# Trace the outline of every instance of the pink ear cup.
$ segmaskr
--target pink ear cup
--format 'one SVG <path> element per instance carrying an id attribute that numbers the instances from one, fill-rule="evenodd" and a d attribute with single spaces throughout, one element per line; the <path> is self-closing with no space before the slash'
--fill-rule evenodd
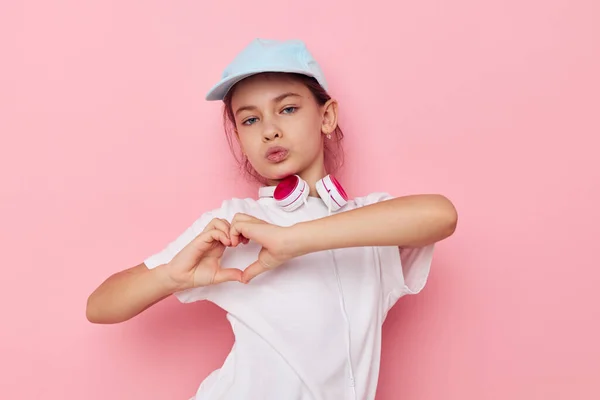
<path id="1" fill-rule="evenodd" d="M 293 175 L 282 180 L 276 187 L 273 196 L 275 200 L 280 201 L 286 199 L 294 190 L 298 186 L 299 180 L 299 176 Z"/>
<path id="2" fill-rule="evenodd" d="M 339 182 L 334 176 L 331 175 L 329 176 L 333 184 L 337 190 L 341 198 L 346 202 L 348 201 L 348 197 L 345 191 Z"/>
<path id="3" fill-rule="evenodd" d="M 315 183 L 318 194 L 328 207 L 330 207 L 332 211 L 337 211 L 346 205 L 348 201 L 348 196 L 341 185 L 334 176 L 329 175 Z"/>
<path id="4" fill-rule="evenodd" d="M 309 194 L 309 189 L 307 184 L 298 175 L 292 175 L 280 181 L 274 191 L 273 196 L 279 206 L 286 211 L 292 211 L 303 205 Z"/>

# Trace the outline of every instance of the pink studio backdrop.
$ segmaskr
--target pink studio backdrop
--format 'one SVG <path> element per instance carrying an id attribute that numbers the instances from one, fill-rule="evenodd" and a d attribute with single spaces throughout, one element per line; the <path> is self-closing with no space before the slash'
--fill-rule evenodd
<path id="1" fill-rule="evenodd" d="M 219 105 L 202 99 L 232 55 L 254 37 L 303 38 L 322 64 L 341 107 L 341 122 L 347 136 L 347 167 L 341 178 L 353 196 L 384 189 L 396 195 L 436 191 L 450 196 L 461 212 L 457 234 L 439 245 L 429 284 L 421 295 L 403 299 L 390 314 L 384 330 L 384 350 L 378 400 L 497 399 L 600 399 L 600 329 L 598 240 L 600 236 L 600 139 L 600 4 L 595 0 L 406 2 L 237 1 L 217 2 L 118 1 L 86 2 L 3 1 L 0 7 L 0 241 L 2 249 L 0 355 L 0 399 L 188 399 L 208 372 L 219 367 L 234 341 L 222 311 L 209 303 L 181 305 L 173 297 L 124 324 L 98 327 L 85 321 L 86 296 L 109 274 L 136 264 L 176 236 L 198 216 L 227 197 L 255 195 L 255 188 L 239 177 L 222 134 Z"/>

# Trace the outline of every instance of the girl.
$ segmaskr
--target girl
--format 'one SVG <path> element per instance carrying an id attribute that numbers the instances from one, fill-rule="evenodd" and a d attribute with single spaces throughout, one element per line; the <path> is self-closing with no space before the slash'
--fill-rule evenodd
<path id="1" fill-rule="evenodd" d="M 208 300 L 225 309 L 235 335 L 235 343 L 223 366 L 208 376 L 199 387 L 194 399 L 313 400 L 374 399 L 379 370 L 382 325 L 389 310 L 401 296 L 420 292 L 429 274 L 434 244 L 454 233 L 458 214 L 450 201 L 441 195 L 417 195 L 394 198 L 382 192 L 349 200 L 339 182 L 330 174 L 336 167 L 333 153 L 343 134 L 338 125 L 338 103 L 327 94 L 323 72 L 301 41 L 254 40 L 227 66 L 220 82 L 207 94 L 207 100 L 223 100 L 225 117 L 242 152 L 244 163 L 261 184 L 257 198 L 225 200 L 219 208 L 205 213 L 177 238 L 139 265 L 110 276 L 88 299 L 87 317 L 93 323 L 117 323 L 131 318 L 172 293 L 183 303 Z"/>

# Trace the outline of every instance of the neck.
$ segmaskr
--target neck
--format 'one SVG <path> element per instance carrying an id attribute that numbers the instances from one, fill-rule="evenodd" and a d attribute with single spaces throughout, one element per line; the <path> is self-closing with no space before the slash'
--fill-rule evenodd
<path id="1" fill-rule="evenodd" d="M 299 173 L 298 175 L 305 181 L 306 181 L 310 188 L 309 196 L 315 197 L 319 196 L 316 189 L 316 182 L 325 177 L 327 174 L 326 169 L 322 168 L 314 172 L 306 173 Z"/>

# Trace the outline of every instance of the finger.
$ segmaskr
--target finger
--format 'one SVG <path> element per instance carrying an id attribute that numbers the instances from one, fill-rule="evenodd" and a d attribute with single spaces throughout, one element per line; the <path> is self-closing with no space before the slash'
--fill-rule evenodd
<path id="1" fill-rule="evenodd" d="M 268 269 L 258 260 L 252 264 L 243 271 L 242 278 L 242 283 L 248 284 L 246 283 L 248 283 L 257 276 L 267 271 Z"/>
<path id="2" fill-rule="evenodd" d="M 242 213 L 236 213 L 232 219 L 229 229 L 231 234 L 229 235 L 232 240 L 232 246 L 235 247 L 241 242 L 243 243 L 245 239 L 241 236 L 241 232 L 236 229 L 232 229 L 233 225 L 238 224 L 241 222 L 246 222 L 252 219 L 250 215 Z"/>
<path id="3" fill-rule="evenodd" d="M 214 218 L 214 219 L 210 221 L 203 231 L 204 232 L 211 231 L 209 230 L 217 229 L 222 231 L 229 235 L 230 225 L 228 221 L 224 219 L 218 218 Z"/>
<path id="4" fill-rule="evenodd" d="M 229 281 L 235 281 L 242 282 L 242 271 L 238 269 L 232 268 L 226 268 L 224 269 L 219 269 L 215 275 L 213 280 L 213 284 L 223 283 Z"/>
<path id="5" fill-rule="evenodd" d="M 230 237 L 232 240 L 232 246 L 237 246 L 240 242 L 246 244 L 249 242 L 250 238 L 248 231 L 251 228 L 249 227 L 264 224 L 268 224 L 268 222 L 250 215 L 242 213 L 236 213 L 233 218 L 230 225 Z M 238 228 L 232 228 L 235 224 Z M 244 228 L 247 231 L 243 231 Z"/>
<path id="6" fill-rule="evenodd" d="M 210 250 L 213 246 L 214 242 L 218 241 L 227 246 L 231 245 L 231 242 L 226 233 L 218 229 L 214 229 L 209 231 L 204 232 L 199 235 L 192 241 L 194 249 L 199 252 L 204 252 Z"/>
<path id="7" fill-rule="evenodd" d="M 250 224 L 246 222 L 232 221 L 230 228 L 229 236 L 231 239 L 231 246 L 236 247 L 241 241 L 250 239 L 249 236 L 249 228 Z"/>
<path id="8" fill-rule="evenodd" d="M 248 214 L 240 213 L 236 213 L 233 218 L 231 223 L 240 222 L 262 223 L 267 223 L 267 221 L 261 219 Z"/>
<path id="9" fill-rule="evenodd" d="M 215 219 L 214 222 L 214 228 L 222 231 L 229 235 L 230 225 L 228 221 L 224 219 Z"/>

